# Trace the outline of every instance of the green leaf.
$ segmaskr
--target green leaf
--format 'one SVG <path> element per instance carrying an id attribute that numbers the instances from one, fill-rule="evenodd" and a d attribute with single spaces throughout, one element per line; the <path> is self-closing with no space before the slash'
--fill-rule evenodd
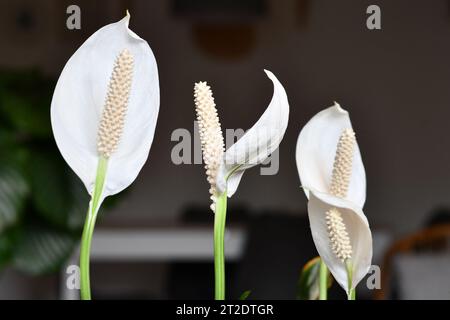
<path id="1" fill-rule="evenodd" d="M 34 136 L 34 138 L 51 137 L 51 131 L 49 111 L 54 84 L 53 80 L 46 79 L 41 73 L 31 70 L 16 72 L 8 72 L 4 70 L 0 72 L 0 121 L 2 125 L 10 127 L 16 134 Z"/>
<path id="2" fill-rule="evenodd" d="M 30 167 L 30 175 L 32 194 L 32 199 L 39 215 L 55 226 L 62 227 L 66 227 L 68 223 L 69 212 L 72 204 L 72 199 L 70 191 L 70 184 L 64 163 L 56 155 L 49 152 L 33 152 L 31 156 Z"/>
<path id="3" fill-rule="evenodd" d="M 5 147 L 7 148 L 14 144 L 14 137 L 12 132 L 4 128 L 0 128 L 0 145 L 4 151 Z"/>
<path id="4" fill-rule="evenodd" d="M 16 243 L 20 237 L 20 229 L 16 227 L 17 228 L 11 228 L 0 233 L 0 270 L 9 262 L 13 255 Z"/>
<path id="5" fill-rule="evenodd" d="M 32 275 L 39 275 L 52 273 L 60 270 L 64 263 L 71 255 L 77 242 L 74 236 L 44 227 L 29 227 L 26 231 L 14 250 L 14 255 L 12 259 L 13 265 L 19 270 Z"/>
<path id="6" fill-rule="evenodd" d="M 0 233 L 8 227 L 17 223 L 21 212 L 24 207 L 29 190 L 28 184 L 23 175 L 17 167 L 9 164 L 6 162 L 0 163 Z"/>
<path id="7" fill-rule="evenodd" d="M 29 149 L 21 145 L 10 131 L 0 129 L 0 149 L 5 150 L 8 152 L 0 153 L 0 167 L 11 166 L 23 173 L 26 177 L 25 172 L 26 173 L 24 169 L 29 158 Z"/>
<path id="8" fill-rule="evenodd" d="M 239 300 L 247 300 L 247 299 L 251 293 L 251 290 L 247 290 L 245 291 L 240 295 Z"/>
<path id="9" fill-rule="evenodd" d="M 39 137 L 49 137 L 51 133 L 50 117 L 48 116 L 49 108 L 42 105 L 42 103 L 37 102 L 27 97 L 8 92 L 3 95 L 0 103 L 2 112 L 8 120 L 9 122 L 16 130 L 22 134 L 30 134 Z"/>
<path id="10" fill-rule="evenodd" d="M 75 231 L 78 230 L 82 230 L 86 217 L 89 205 L 90 197 L 82 183 L 75 174 L 71 174 L 70 179 L 70 184 L 69 189 L 72 196 L 72 203 L 69 209 L 68 214 L 67 227 L 71 230 Z"/>
<path id="11" fill-rule="evenodd" d="M 90 199 L 85 187 L 76 175 L 70 170 L 59 156 L 60 155 L 50 152 L 33 152 L 31 157 L 30 172 L 32 191 L 32 199 L 38 214 L 40 216 L 53 225 L 73 231 L 78 231 L 82 230 Z"/>
<path id="12" fill-rule="evenodd" d="M 321 260 L 320 257 L 315 257 L 306 263 L 301 272 L 298 284 L 297 293 L 297 298 L 301 300 L 317 300 L 319 297 L 319 276 L 320 264 Z M 330 276 L 328 279 L 328 287 L 332 286 L 333 279 L 330 274 Z"/>

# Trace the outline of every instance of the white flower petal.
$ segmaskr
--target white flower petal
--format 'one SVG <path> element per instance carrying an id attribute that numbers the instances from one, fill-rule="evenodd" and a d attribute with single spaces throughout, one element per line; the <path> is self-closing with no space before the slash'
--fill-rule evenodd
<path id="1" fill-rule="evenodd" d="M 352 258 L 353 272 L 352 287 L 355 288 L 358 283 L 362 280 L 367 273 L 371 265 L 372 255 L 372 237 L 368 222 L 364 214 L 361 209 L 350 202 L 330 195 L 310 190 L 310 198 L 308 204 L 308 211 L 312 235 L 317 251 L 329 269 L 333 276 L 343 289 L 348 291 L 347 276 L 346 268 L 344 264 L 336 255 L 332 250 L 326 223 L 326 212 L 333 208 L 337 208 L 341 214 L 347 230 L 352 248 Z"/>
<path id="2" fill-rule="evenodd" d="M 225 152 L 223 161 L 219 169 L 217 180 L 217 187 L 220 192 L 226 191 L 230 198 L 236 191 L 242 176 L 245 170 L 261 163 L 279 146 L 287 128 L 289 115 L 289 106 L 287 96 L 285 90 L 274 74 L 267 70 L 264 70 L 273 83 L 274 87 L 274 91 L 272 99 L 269 105 L 263 114 L 253 127 L 246 132 L 242 137 Z"/>
<path id="3" fill-rule="evenodd" d="M 110 157 L 104 191 L 104 196 L 115 194 L 129 186 L 135 179 L 147 159 L 154 133 L 159 107 L 159 84 L 157 66 L 154 56 L 148 44 L 128 28 L 130 16 L 128 14 L 122 21 L 105 26 L 92 35 L 74 54 L 67 63 L 58 81 L 54 94 L 51 107 L 51 121 L 56 142 L 65 160 L 84 183 L 89 193 L 92 192 L 98 160 L 97 143 L 97 130 L 106 98 L 108 85 L 117 56 L 126 49 L 133 55 L 134 65 L 132 85 L 123 133 L 116 152 Z"/>
<path id="4" fill-rule="evenodd" d="M 335 105 L 324 110 L 315 115 L 303 128 L 300 133 L 297 143 L 296 156 L 297 166 L 301 182 L 307 197 L 309 197 L 309 190 L 312 189 L 325 193 L 329 192 L 335 155 L 338 142 L 343 130 L 347 128 L 352 128 L 348 112 L 335 103 Z M 352 202 L 361 208 L 363 207 L 366 197 L 366 180 L 365 171 L 358 145 L 355 146 L 351 177 L 348 191 L 346 199 Z"/>

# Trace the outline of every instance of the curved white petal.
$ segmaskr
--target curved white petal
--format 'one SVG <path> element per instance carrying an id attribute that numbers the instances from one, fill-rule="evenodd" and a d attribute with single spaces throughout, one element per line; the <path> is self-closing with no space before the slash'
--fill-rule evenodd
<path id="1" fill-rule="evenodd" d="M 344 290 L 348 291 L 347 273 L 345 265 L 333 252 L 330 244 L 329 235 L 326 223 L 326 212 L 333 208 L 337 208 L 341 214 L 347 230 L 352 248 L 352 260 L 353 270 L 352 289 L 356 286 L 367 273 L 371 265 L 372 255 L 372 237 L 368 222 L 362 210 L 349 201 L 316 191 L 310 190 L 310 198 L 308 204 L 308 212 L 311 228 L 312 235 L 317 251 L 325 263 L 336 280 Z"/>
<path id="2" fill-rule="evenodd" d="M 229 198 L 234 194 L 245 170 L 261 163 L 279 146 L 287 128 L 289 115 L 289 106 L 287 96 L 284 88 L 272 72 L 264 70 L 273 83 L 274 87 L 274 91 L 272 99 L 269 105 L 263 114 L 253 127 L 246 132 L 242 137 L 225 152 L 223 161 L 219 169 L 217 180 L 218 191 L 223 192 L 226 188 Z"/>
<path id="3" fill-rule="evenodd" d="M 300 133 L 298 138 L 296 152 L 296 160 L 301 182 L 307 197 L 309 197 L 309 190 L 312 189 L 325 193 L 329 192 L 335 155 L 338 142 L 341 135 L 344 129 L 352 127 L 348 112 L 335 103 L 335 105 L 324 110 L 315 115 L 303 128 Z M 354 203 L 362 208 L 365 202 L 366 196 L 366 180 L 365 171 L 358 145 L 355 147 L 352 168 L 352 174 L 346 199 Z"/>
<path id="4" fill-rule="evenodd" d="M 152 143 L 159 107 L 159 84 L 156 60 L 147 42 L 140 38 L 128 28 L 130 16 L 128 14 L 122 21 L 105 26 L 92 35 L 74 54 L 67 63 L 59 78 L 54 94 L 51 107 L 51 119 L 54 136 L 59 149 L 68 164 L 84 183 L 89 193 L 92 192 L 98 160 L 97 145 L 97 131 L 105 101 L 110 78 L 116 58 L 125 48 L 133 55 L 134 64 L 132 85 L 123 133 L 117 149 L 110 158 L 104 190 L 104 196 L 115 194 L 126 188 L 134 181 L 146 160 Z"/>

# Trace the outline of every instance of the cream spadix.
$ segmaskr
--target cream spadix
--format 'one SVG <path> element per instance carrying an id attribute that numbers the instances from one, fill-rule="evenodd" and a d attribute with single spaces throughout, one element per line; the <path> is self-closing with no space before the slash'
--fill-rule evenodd
<path id="1" fill-rule="evenodd" d="M 347 110 L 343 110 L 339 105 L 335 105 L 320 112 L 311 119 L 302 130 L 298 138 L 296 155 L 298 168 L 302 186 L 309 200 L 308 205 L 308 211 L 313 239 L 319 254 L 339 284 L 348 292 L 355 287 L 366 274 L 370 268 L 372 255 L 372 237 L 368 222 L 362 210 L 366 195 L 366 185 L 365 172 L 361 156 Z"/>
<path id="2" fill-rule="evenodd" d="M 116 60 L 108 88 L 107 96 L 100 122 L 98 133 L 98 151 L 100 155 L 106 158 L 110 158 L 118 146 L 123 131 L 132 82 L 134 58 L 126 48 L 120 54 Z"/>
<path id="3" fill-rule="evenodd" d="M 217 111 L 211 89 L 206 82 L 200 82 L 195 84 L 194 89 L 194 94 L 195 106 L 199 128 L 199 133 L 207 177 L 210 187 L 211 201 L 212 199 L 211 209 L 215 211 L 215 204 L 218 195 L 216 185 L 216 177 L 224 152 L 224 141 Z"/>
<path id="4" fill-rule="evenodd" d="M 131 16 L 128 14 L 122 21 L 105 26 L 92 35 L 73 55 L 68 61 L 61 74 L 54 92 L 51 108 L 51 121 L 55 140 L 62 155 L 68 164 L 84 183 L 88 192 L 93 193 L 98 162 L 101 157 L 108 157 L 108 166 L 101 198 L 118 193 L 130 185 L 135 179 L 147 159 L 154 135 L 159 108 L 159 83 L 156 61 L 148 44 L 127 27 Z"/>

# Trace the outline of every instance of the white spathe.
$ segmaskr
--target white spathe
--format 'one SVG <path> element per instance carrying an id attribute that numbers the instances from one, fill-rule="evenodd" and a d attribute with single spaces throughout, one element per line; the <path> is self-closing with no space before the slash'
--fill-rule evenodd
<path id="1" fill-rule="evenodd" d="M 55 89 L 51 106 L 51 121 L 54 135 L 58 148 L 67 163 L 83 182 L 91 195 L 94 186 L 99 155 L 97 148 L 98 129 L 107 94 L 108 86 L 116 58 L 125 49 L 131 53 L 134 59 L 132 83 L 125 123 L 118 147 L 109 159 L 103 197 L 118 193 L 129 186 L 136 178 L 147 159 L 153 139 L 159 108 L 159 84 L 156 60 L 148 44 L 128 28 L 130 16 L 129 14 L 121 21 L 105 26 L 93 34 L 73 55 L 68 61 L 61 74 Z"/>
<path id="2" fill-rule="evenodd" d="M 262 163 L 267 157 L 279 147 L 287 128 L 289 116 L 289 105 L 286 93 L 284 88 L 272 72 L 264 70 L 268 77 L 273 82 L 274 90 L 272 99 L 264 113 L 256 123 L 234 144 L 227 149 L 224 156 L 218 172 L 217 181 L 217 188 L 220 193 L 227 191 L 228 197 L 231 197 L 236 191 L 245 170 Z"/>
<path id="3" fill-rule="evenodd" d="M 336 256 L 331 247 L 326 221 L 326 212 L 333 208 L 337 208 L 341 214 L 349 237 L 352 249 L 352 257 L 351 261 L 353 269 L 352 288 L 356 286 L 367 273 L 371 265 L 372 255 L 372 237 L 368 222 L 362 210 L 366 197 L 366 180 L 365 171 L 358 145 L 356 145 L 353 152 L 352 171 L 347 194 L 343 199 L 330 194 L 330 189 L 334 160 L 339 139 L 344 130 L 352 127 L 348 112 L 335 103 L 335 105 L 324 110 L 315 115 L 303 128 L 300 133 L 297 144 L 296 155 L 297 166 L 302 186 L 308 199 L 308 212 L 313 239 L 319 254 L 338 283 L 348 292 L 348 284 L 346 268 L 345 264 Z"/>
<path id="4" fill-rule="evenodd" d="M 333 208 L 338 209 L 341 215 L 347 231 L 352 249 L 352 255 L 351 262 L 353 271 L 352 278 L 352 288 L 355 288 L 358 283 L 362 280 L 369 270 L 372 258 L 372 237 L 368 222 L 361 208 L 346 200 L 328 194 L 324 194 L 317 192 L 311 192 L 308 204 L 308 214 L 314 243 L 319 254 L 340 286 L 348 292 L 348 281 L 346 267 L 344 263 L 339 259 L 333 251 L 330 245 L 328 226 L 326 224 L 326 212 Z"/>
<path id="5" fill-rule="evenodd" d="M 307 197 L 309 198 L 309 190 L 315 190 L 324 193 L 328 193 L 331 183 L 332 173 L 337 144 L 342 133 L 346 129 L 352 127 L 348 112 L 341 108 L 339 104 L 335 103 L 335 105 L 324 110 L 318 113 L 305 125 L 301 131 L 297 142 L 296 155 L 297 166 L 301 182 Z M 362 208 L 365 202 L 366 196 L 366 180 L 365 171 L 358 145 L 355 146 L 351 177 L 346 199 L 354 203 Z"/>

